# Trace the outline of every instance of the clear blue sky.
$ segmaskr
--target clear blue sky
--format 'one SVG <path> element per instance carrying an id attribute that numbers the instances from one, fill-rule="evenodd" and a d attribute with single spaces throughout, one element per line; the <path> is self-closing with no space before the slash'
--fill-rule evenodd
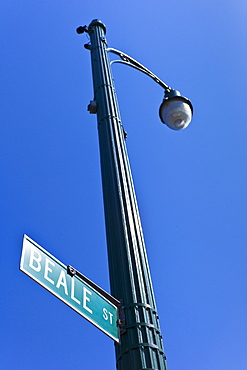
<path id="1" fill-rule="evenodd" d="M 88 25 L 92 19 L 99 18 L 106 24 L 108 44 L 129 54 L 149 68 L 168 84 L 192 100 L 195 113 L 190 127 L 181 132 L 173 132 L 161 123 L 158 116 L 158 109 L 163 97 L 163 90 L 146 76 L 125 66 L 114 65 L 113 69 L 123 123 L 128 135 L 127 142 L 148 253 L 169 370 L 247 370 L 247 232 L 246 225 L 247 151 L 246 96 L 247 74 L 247 0 L 191 1 L 141 0 L 109 1 L 2 0 L 0 7 L 1 57 L 1 130 L 0 134 L 1 204 L 1 312 L 0 367 L 9 370 L 94 369 L 108 370 L 116 368 L 113 341 L 20 271 L 19 266 L 23 233 L 28 235 L 66 265 L 71 264 L 105 290 L 110 291 L 109 286 L 96 117 L 87 113 L 87 105 L 93 97 L 90 55 L 82 46 L 88 42 L 86 34 L 78 36 L 74 30 L 80 25 Z"/>

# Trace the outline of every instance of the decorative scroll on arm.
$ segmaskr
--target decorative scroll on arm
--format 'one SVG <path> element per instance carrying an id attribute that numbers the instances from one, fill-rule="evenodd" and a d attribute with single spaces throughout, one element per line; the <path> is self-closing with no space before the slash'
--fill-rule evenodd
<path id="1" fill-rule="evenodd" d="M 107 51 L 117 55 L 123 60 L 115 60 L 111 62 L 111 64 L 116 63 L 121 63 L 127 65 L 136 69 L 149 76 L 150 77 L 163 88 L 168 92 L 172 90 L 172 88 L 170 87 L 158 77 L 154 74 L 148 69 L 136 60 L 125 53 L 116 49 L 112 48 L 108 48 Z"/>

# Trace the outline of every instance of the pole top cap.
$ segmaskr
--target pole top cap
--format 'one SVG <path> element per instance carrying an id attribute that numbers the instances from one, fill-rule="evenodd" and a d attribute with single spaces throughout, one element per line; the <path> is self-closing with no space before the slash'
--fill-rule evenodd
<path id="1" fill-rule="evenodd" d="M 96 20 L 93 20 L 90 24 L 88 28 L 89 32 L 91 31 L 94 26 L 99 26 L 103 28 L 105 34 L 106 32 L 106 27 L 103 22 L 98 19 L 94 19 Z"/>

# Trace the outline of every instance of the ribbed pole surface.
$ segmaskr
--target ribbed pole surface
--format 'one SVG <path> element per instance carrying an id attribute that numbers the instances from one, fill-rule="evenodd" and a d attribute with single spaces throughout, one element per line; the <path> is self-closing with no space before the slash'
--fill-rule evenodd
<path id="1" fill-rule="evenodd" d="M 153 290 L 143 236 L 137 203 L 126 148 L 125 141 L 109 59 L 105 35 L 106 28 L 101 21 L 93 20 L 88 28 L 91 42 L 91 56 L 95 98 L 97 105 L 97 113 L 99 137 L 105 216 L 111 290 L 112 295 L 123 302 L 125 321 L 121 336 L 121 344 L 116 344 L 116 355 L 117 369 L 122 370 L 152 369 L 167 370 Z"/>

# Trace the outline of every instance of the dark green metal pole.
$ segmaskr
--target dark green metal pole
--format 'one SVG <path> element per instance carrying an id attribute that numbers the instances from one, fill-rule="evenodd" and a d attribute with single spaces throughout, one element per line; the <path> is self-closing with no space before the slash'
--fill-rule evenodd
<path id="1" fill-rule="evenodd" d="M 121 344 L 116 344 L 116 355 L 117 369 L 122 370 L 156 369 L 163 370 L 167 369 L 159 323 L 153 290 L 139 214 L 129 162 L 126 149 L 124 133 L 121 121 L 105 38 L 106 28 L 100 20 L 93 20 L 88 28 L 91 42 L 90 46 L 95 99 L 97 112 L 104 204 L 109 264 L 111 292 L 113 296 L 122 301 L 123 305 L 125 320 L 122 324 L 121 333 Z"/>

